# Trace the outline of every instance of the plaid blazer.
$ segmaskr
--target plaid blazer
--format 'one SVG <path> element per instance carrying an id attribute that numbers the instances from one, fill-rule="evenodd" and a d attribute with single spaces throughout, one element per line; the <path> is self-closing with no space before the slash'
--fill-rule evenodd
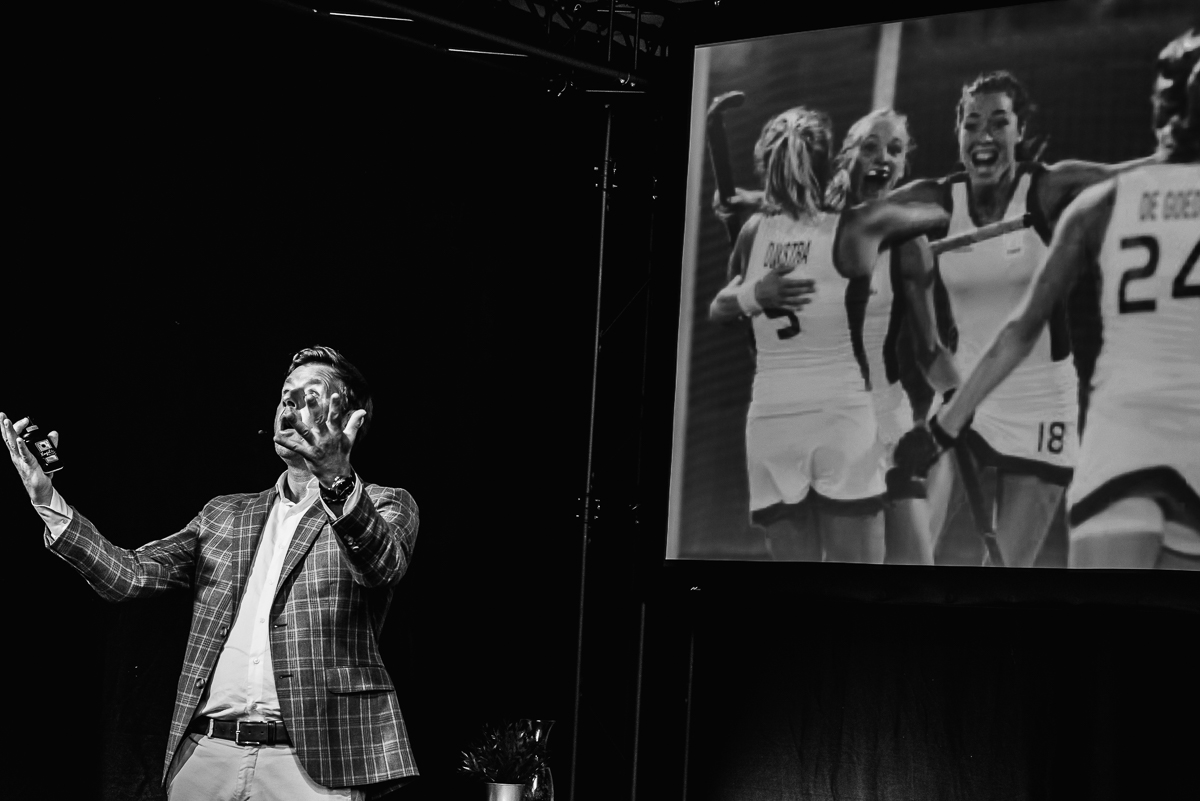
<path id="1" fill-rule="evenodd" d="M 330 788 L 389 782 L 418 774 L 395 692 L 377 646 L 395 585 L 405 573 L 412 555 L 419 522 L 417 506 L 407 491 L 368 484 L 355 506 L 333 525 L 319 501 L 301 518 L 288 550 L 271 610 L 270 648 L 281 711 L 302 766 L 315 781 Z M 76 568 L 104 599 L 114 601 L 150 596 L 172 588 L 190 587 L 194 592 L 192 623 L 182 672 L 179 678 L 164 767 L 164 780 L 232 627 L 263 529 L 278 492 L 275 488 L 259 494 L 226 495 L 212 500 L 182 531 L 131 551 L 114 546 L 76 509 L 70 526 L 48 547 Z"/>

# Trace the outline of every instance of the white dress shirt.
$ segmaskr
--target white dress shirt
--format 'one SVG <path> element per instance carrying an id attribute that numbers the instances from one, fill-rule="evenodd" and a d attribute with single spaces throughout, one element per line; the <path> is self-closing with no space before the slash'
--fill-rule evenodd
<path id="1" fill-rule="evenodd" d="M 296 503 L 287 499 L 284 490 L 288 475 L 285 471 L 276 484 L 277 498 L 270 510 L 233 624 L 198 707 L 198 713 L 220 719 L 257 721 L 282 719 L 272 668 L 269 638 L 269 618 L 286 553 L 299 523 L 305 514 L 320 498 L 318 481 L 314 476 L 305 487 L 302 496 Z M 49 505 L 33 504 L 47 526 L 47 543 L 60 537 L 74 517 L 72 510 L 55 489 Z M 352 508 L 361 495 L 362 484 L 356 475 L 354 489 L 343 507 L 343 514 Z M 337 519 L 328 505 L 320 501 L 330 519 Z"/>

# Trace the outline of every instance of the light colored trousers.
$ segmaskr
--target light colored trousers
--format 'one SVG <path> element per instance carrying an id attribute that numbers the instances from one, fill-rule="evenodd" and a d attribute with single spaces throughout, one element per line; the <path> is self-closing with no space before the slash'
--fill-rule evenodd
<path id="1" fill-rule="evenodd" d="M 184 738 L 173 762 L 168 776 L 167 789 L 169 801 L 312 801 L 334 799 L 361 801 L 365 796 L 362 790 L 347 788 L 328 788 L 314 782 L 302 768 L 293 746 L 267 746 L 239 745 L 235 742 L 191 733 Z"/>

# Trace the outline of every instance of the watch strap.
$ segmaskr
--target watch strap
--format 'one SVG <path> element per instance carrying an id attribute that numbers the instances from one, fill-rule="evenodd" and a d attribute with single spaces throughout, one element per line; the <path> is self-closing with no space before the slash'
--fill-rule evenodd
<path id="1" fill-rule="evenodd" d="M 340 476 L 334 479 L 329 487 L 320 484 L 320 493 L 322 500 L 328 503 L 344 503 L 347 498 L 352 494 L 356 484 L 355 476 L 352 474 L 347 476 Z"/>

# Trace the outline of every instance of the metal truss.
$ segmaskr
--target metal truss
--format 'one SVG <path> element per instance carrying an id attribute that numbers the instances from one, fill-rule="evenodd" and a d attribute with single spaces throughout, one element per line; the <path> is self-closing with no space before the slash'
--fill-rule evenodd
<path id="1" fill-rule="evenodd" d="M 301 13 L 323 15 L 342 23 L 419 45 L 470 56 L 506 60 L 505 68 L 544 74 L 571 86 L 589 91 L 642 93 L 648 89 L 662 69 L 669 52 L 671 20 L 683 3 L 653 0 L 464 0 L 266 0 Z"/>

